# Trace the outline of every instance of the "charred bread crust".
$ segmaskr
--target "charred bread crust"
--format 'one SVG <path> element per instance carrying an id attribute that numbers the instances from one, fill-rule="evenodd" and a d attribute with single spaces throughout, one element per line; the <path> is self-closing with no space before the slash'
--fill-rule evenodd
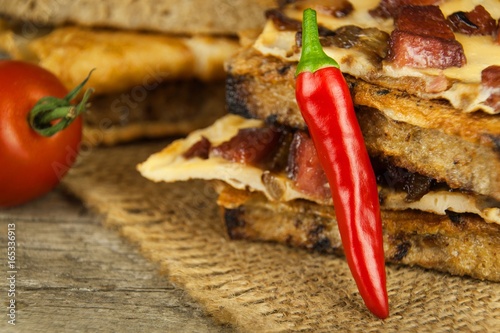
<path id="1" fill-rule="evenodd" d="M 493 223 L 489 224 L 477 216 L 466 214 L 451 214 L 443 216 L 416 211 L 409 210 L 405 211 L 381 211 L 384 228 L 384 244 L 386 261 L 390 263 L 416 266 L 461 276 L 470 276 L 481 280 L 500 281 L 500 226 Z M 289 203 L 270 202 L 260 194 L 245 192 L 246 200 L 242 200 L 242 191 L 227 187 L 223 188 L 219 187 L 220 194 L 218 204 L 222 206 L 224 220 L 230 238 L 247 240 L 276 242 L 290 246 L 325 253 L 342 254 L 342 247 L 337 228 L 334 212 L 330 206 L 324 206 L 301 200 Z M 237 202 L 233 201 L 234 196 L 239 196 Z"/>
<path id="2" fill-rule="evenodd" d="M 226 63 L 227 81 L 226 91 L 228 110 L 230 114 L 234 112 L 246 117 L 264 119 L 271 117 L 275 117 L 278 123 L 295 128 L 304 129 L 306 126 L 295 101 L 294 89 L 295 85 L 294 73 L 296 65 L 286 64 L 274 57 L 263 56 L 252 48 L 243 48 Z"/>
<path id="3" fill-rule="evenodd" d="M 437 129 L 427 129 L 390 119 L 386 117 L 375 109 L 364 107 L 357 107 L 357 117 L 365 139 L 365 143 L 371 156 L 388 159 L 392 164 L 446 183 L 452 188 L 475 192 L 500 200 L 500 174 L 496 171 L 500 169 L 500 160 L 499 155 L 494 149 L 463 140 L 456 136 L 448 135 Z"/>

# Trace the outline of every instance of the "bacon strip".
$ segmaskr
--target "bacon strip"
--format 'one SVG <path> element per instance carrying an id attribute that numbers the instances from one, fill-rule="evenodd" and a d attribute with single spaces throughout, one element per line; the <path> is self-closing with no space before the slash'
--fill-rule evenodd
<path id="1" fill-rule="evenodd" d="M 288 178 L 292 180 L 297 190 L 315 199 L 325 202 L 330 200 L 331 196 L 326 176 L 321 166 L 314 144 L 307 131 L 297 130 L 281 127 L 266 127 L 264 128 L 248 128 L 240 130 L 236 136 L 214 148 L 209 148 L 213 145 L 207 138 L 203 137 L 192 145 L 183 155 L 187 159 L 198 157 L 206 159 L 210 150 L 216 155 L 235 162 L 254 165 L 266 171 L 263 176 L 263 182 L 273 172 L 279 172 L 286 171 Z M 402 168 L 392 166 L 388 160 L 374 158 L 372 163 L 377 179 L 377 183 L 407 193 L 406 201 L 410 202 L 418 200 L 436 186 L 445 186 L 436 180 Z M 484 80 L 489 84 L 499 86 L 500 82 L 500 66 L 493 66 L 484 72 Z M 283 160 L 285 166 L 273 169 L 276 165 L 275 160 Z"/>
<path id="2" fill-rule="evenodd" d="M 304 193 L 323 200 L 331 196 L 326 175 L 321 166 L 317 152 L 311 139 L 307 132 L 299 131 L 294 134 L 290 149 L 288 169 L 288 177 L 295 181 L 295 185 L 298 190 Z"/>
<path id="3" fill-rule="evenodd" d="M 210 150 L 211 148 L 211 143 L 206 137 L 202 137 L 199 141 L 192 145 L 183 155 L 184 158 L 189 159 L 196 157 L 203 159 L 208 159 Z"/>
<path id="4" fill-rule="evenodd" d="M 488 11 L 481 5 L 477 5 L 472 11 L 468 12 L 459 11 L 449 15 L 447 19 L 449 24 L 453 31 L 469 35 L 493 35 L 495 31 L 496 27 L 496 21 L 492 17 Z"/>
<path id="5" fill-rule="evenodd" d="M 486 100 L 486 104 L 490 106 L 496 110 L 500 110 L 500 66 L 496 65 L 492 65 L 484 69 L 481 73 L 481 81 L 482 87 L 490 92 L 490 97 Z"/>
<path id="6" fill-rule="evenodd" d="M 497 23 L 497 25 L 495 31 L 493 35 L 494 38 L 496 43 L 500 44 L 500 18 Z"/>
<path id="7" fill-rule="evenodd" d="M 442 0 L 381 0 L 377 7 L 369 11 L 370 15 L 374 17 L 388 18 L 397 16 L 400 8 L 404 6 L 411 5 L 419 6 L 434 5 Z"/>
<path id="8" fill-rule="evenodd" d="M 391 33 L 391 37 L 389 43 L 389 50 L 387 60 L 399 67 L 406 66 L 418 68 L 438 68 L 442 69 L 450 67 L 460 67 L 467 63 L 462 45 L 456 40 L 452 30 L 448 26 L 444 17 L 439 7 L 435 6 L 405 6 L 400 9 L 398 15 L 394 18 L 395 30 Z"/>
<path id="9" fill-rule="evenodd" d="M 274 128 L 270 127 L 265 127 L 263 128 L 247 128 L 239 130 L 236 136 L 225 142 L 217 146 L 212 148 L 212 152 L 215 156 L 219 156 L 227 160 L 239 163 L 255 165 L 260 165 L 266 163 L 268 159 L 272 157 L 273 153 L 278 146 L 280 139 L 280 132 Z"/>

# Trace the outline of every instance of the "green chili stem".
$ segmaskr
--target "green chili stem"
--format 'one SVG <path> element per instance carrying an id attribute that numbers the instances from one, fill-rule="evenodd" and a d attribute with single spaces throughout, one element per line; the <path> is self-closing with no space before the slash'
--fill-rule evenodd
<path id="1" fill-rule="evenodd" d="M 302 26 L 303 24 L 302 33 L 302 51 L 299 63 L 297 67 L 296 74 L 297 75 L 303 72 L 311 72 L 313 73 L 322 68 L 327 67 L 334 67 L 339 68 L 338 63 L 324 52 L 319 39 L 318 26 L 317 24 L 316 13 L 317 12 L 309 8 L 304 11 Z"/>
<path id="2" fill-rule="evenodd" d="M 85 111 L 90 96 L 94 90 L 89 88 L 84 94 L 81 101 L 76 105 L 71 104 L 71 102 L 80 92 L 89 79 L 93 71 L 93 69 L 84 81 L 83 81 L 63 98 L 58 98 L 51 96 L 45 97 L 39 100 L 28 115 L 28 121 L 33 130 L 42 136 L 49 137 L 66 128 L 81 114 Z"/>

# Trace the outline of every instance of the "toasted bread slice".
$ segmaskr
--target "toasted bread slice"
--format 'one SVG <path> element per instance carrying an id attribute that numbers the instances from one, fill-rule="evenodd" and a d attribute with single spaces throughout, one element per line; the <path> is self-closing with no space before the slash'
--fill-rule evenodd
<path id="1" fill-rule="evenodd" d="M 158 138 L 172 136 L 183 136 L 195 130 L 209 125 L 225 114 L 225 86 L 223 81 L 213 82 L 203 82 L 199 80 L 181 80 L 170 82 L 165 82 L 150 90 L 140 86 L 122 93 L 94 96 L 88 110 L 84 115 L 84 142 L 90 146 L 103 145 L 114 145 L 146 138 Z"/>
<path id="2" fill-rule="evenodd" d="M 239 0 L 225 1 L 185 0 L 181 1 L 173 0 L 152 0 L 138 1 L 128 0 L 124 1 L 118 0 L 78 0 L 74 1 L 58 0 L 24 0 L 18 1 L 0 0 L 0 14 L 30 23 L 26 23 L 29 29 L 36 28 L 40 25 L 49 25 L 56 26 L 70 24 L 85 26 L 96 26 L 116 28 L 128 30 L 148 30 L 166 33 L 185 34 L 234 34 L 239 30 L 260 28 L 264 23 L 265 19 L 263 15 L 264 10 L 276 5 L 276 0 Z"/>
<path id="3" fill-rule="evenodd" d="M 384 246 L 386 261 L 390 263 L 419 266 L 456 275 L 464 275 L 492 281 L 500 281 L 500 225 L 484 223 L 479 217 L 469 214 L 453 214 L 442 216 L 412 210 L 398 211 L 390 211 L 382 210 L 382 216 L 384 231 Z M 241 239 L 278 242 L 290 246 L 328 253 L 342 253 L 342 247 L 334 212 L 331 206 L 320 205 L 302 200 L 284 203 L 270 201 L 261 194 L 235 189 L 222 183 L 216 183 L 219 193 L 218 204 L 222 207 L 224 220 L 229 236 L 233 239 Z"/>

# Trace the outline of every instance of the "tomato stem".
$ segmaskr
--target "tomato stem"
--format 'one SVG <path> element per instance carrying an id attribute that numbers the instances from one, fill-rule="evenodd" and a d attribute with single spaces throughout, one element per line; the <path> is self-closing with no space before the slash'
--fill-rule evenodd
<path id="1" fill-rule="evenodd" d="M 80 115 L 86 110 L 88 101 L 94 90 L 90 89 L 86 90 L 81 100 L 77 105 L 73 105 L 71 102 L 80 92 L 89 79 L 93 71 L 93 69 L 83 81 L 63 98 L 58 98 L 51 96 L 41 98 L 29 113 L 28 118 L 29 123 L 32 129 L 42 136 L 49 137 L 61 131 L 67 127 Z"/>

